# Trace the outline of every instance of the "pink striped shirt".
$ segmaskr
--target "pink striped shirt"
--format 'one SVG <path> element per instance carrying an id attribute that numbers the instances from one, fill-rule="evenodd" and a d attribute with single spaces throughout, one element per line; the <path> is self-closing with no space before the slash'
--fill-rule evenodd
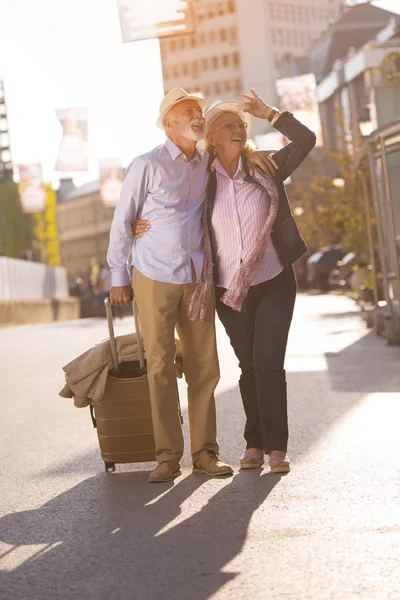
<path id="1" fill-rule="evenodd" d="M 211 169 L 215 169 L 217 180 L 217 190 L 212 215 L 212 223 L 213 237 L 218 267 L 218 277 L 217 286 L 228 288 L 242 260 L 254 246 L 257 239 L 262 230 L 270 209 L 270 199 L 269 195 L 250 183 L 244 181 L 245 173 L 241 159 L 235 175 L 231 180 L 217 158 L 212 163 Z M 263 260 L 254 278 L 252 285 L 258 284 L 273 278 L 279 274 L 283 268 L 270 238 L 267 246 Z"/>

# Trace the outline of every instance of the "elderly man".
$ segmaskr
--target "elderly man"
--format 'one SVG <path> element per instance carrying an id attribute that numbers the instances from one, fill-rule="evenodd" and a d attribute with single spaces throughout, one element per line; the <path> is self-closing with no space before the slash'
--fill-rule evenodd
<path id="1" fill-rule="evenodd" d="M 214 305 L 212 301 L 205 322 L 194 322 L 188 319 L 188 310 L 193 291 L 202 272 L 203 259 L 201 214 L 208 180 L 208 154 L 195 146 L 203 138 L 204 126 L 203 111 L 207 102 L 201 97 L 192 95 L 177 87 L 163 98 L 157 125 L 164 129 L 167 136 L 165 144 L 133 160 L 125 180 L 112 224 L 107 258 L 112 272 L 111 304 L 124 305 L 132 302 L 132 291 L 126 263 L 132 249 L 133 287 L 138 307 L 146 354 L 158 466 L 150 473 L 149 482 L 167 482 L 180 475 L 180 461 L 183 454 L 183 441 L 174 360 L 176 351 L 174 334 L 175 326 L 182 344 L 183 366 L 187 383 L 193 471 L 214 476 L 232 474 L 232 467 L 220 461 L 216 430 L 216 416 L 214 392 L 219 379 L 219 368 L 216 344 Z M 132 240 L 132 222 L 139 218 L 151 220 L 152 225 L 146 236 Z M 253 162 L 269 169 L 268 158 L 254 153 Z"/>

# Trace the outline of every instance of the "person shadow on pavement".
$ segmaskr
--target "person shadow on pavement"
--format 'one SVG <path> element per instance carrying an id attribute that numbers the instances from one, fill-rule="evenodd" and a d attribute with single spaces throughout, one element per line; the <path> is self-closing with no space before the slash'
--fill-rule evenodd
<path id="1" fill-rule="evenodd" d="M 281 476 L 258 471 L 240 472 L 232 478 L 209 481 L 208 477 L 189 475 L 178 480 L 173 484 L 148 484 L 145 471 L 94 476 L 51 500 L 38 509 L 7 515 L 0 519 L 0 541 L 11 546 L 3 555 L 3 560 L 13 564 L 12 555 L 22 546 L 40 545 L 35 554 L 10 571 L 3 571 L 0 576 L 0 588 L 7 598 L 38 598 L 121 599 L 178 599 L 204 600 L 211 597 L 237 574 L 223 570 L 240 552 L 246 539 L 249 522 L 254 512 L 268 497 Z M 191 496 L 200 494 L 200 498 L 191 501 Z M 199 504 L 203 507 L 193 514 Z"/>

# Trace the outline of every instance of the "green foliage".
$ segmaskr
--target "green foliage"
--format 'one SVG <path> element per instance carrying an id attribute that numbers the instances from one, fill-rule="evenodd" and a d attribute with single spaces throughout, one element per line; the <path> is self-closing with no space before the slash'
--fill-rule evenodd
<path id="1" fill-rule="evenodd" d="M 345 183 L 341 188 L 334 184 L 335 180 L 324 175 L 316 175 L 309 172 L 309 178 L 304 177 L 299 181 L 295 181 L 291 195 L 291 200 L 296 215 L 296 206 L 303 209 L 301 216 L 296 217 L 302 233 L 311 248 L 318 248 L 333 244 L 342 244 L 345 252 L 356 252 L 360 260 L 369 262 L 368 253 L 368 242 L 366 230 L 365 202 L 361 174 L 352 170 L 353 156 L 345 149 L 340 152 L 327 154 L 327 158 L 334 164 L 338 178 L 342 179 Z"/>
<path id="2" fill-rule="evenodd" d="M 16 258 L 21 258 L 21 253 L 31 248 L 32 238 L 32 220 L 30 215 L 23 214 L 18 193 L 18 186 L 14 183 L 0 183 L 0 255 Z"/>

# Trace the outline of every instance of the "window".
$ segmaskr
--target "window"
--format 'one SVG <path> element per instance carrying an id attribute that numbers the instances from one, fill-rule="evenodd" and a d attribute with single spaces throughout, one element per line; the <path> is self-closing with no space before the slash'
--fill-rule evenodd
<path id="1" fill-rule="evenodd" d="M 209 40 L 210 42 L 214 42 L 215 40 L 215 31 L 210 31 L 209 34 Z"/>
<path id="2" fill-rule="evenodd" d="M 183 63 L 182 66 L 182 74 L 185 76 L 189 75 L 188 74 L 188 65 L 187 63 Z"/>
<path id="3" fill-rule="evenodd" d="M 230 92 L 232 89 L 232 84 L 230 80 L 226 80 L 228 81 L 225 81 L 225 90 L 226 92 Z"/>
<path id="4" fill-rule="evenodd" d="M 177 65 L 174 65 L 172 68 L 172 74 L 174 78 L 180 77 L 179 76 L 179 70 Z"/>
<path id="5" fill-rule="evenodd" d="M 186 39 L 185 37 L 181 37 L 180 42 L 180 49 L 183 50 L 186 48 Z"/>
<path id="6" fill-rule="evenodd" d="M 235 67 L 239 66 L 240 62 L 239 52 L 234 52 L 233 55 L 233 64 Z"/>
<path id="7" fill-rule="evenodd" d="M 191 35 L 190 42 L 190 47 L 192 48 L 196 47 L 196 39 L 194 35 L 192 37 Z"/>
<path id="8" fill-rule="evenodd" d="M 221 85 L 218 81 L 215 85 L 215 93 L 217 94 L 221 94 Z"/>
<path id="9" fill-rule="evenodd" d="M 207 58 L 203 58 L 202 61 L 202 69 L 203 71 L 207 71 L 208 69 L 208 60 Z"/>
<path id="10" fill-rule="evenodd" d="M 199 43 L 202 45 L 204 45 L 206 41 L 206 37 L 204 32 L 202 32 L 199 36 Z"/>
<path id="11" fill-rule="evenodd" d="M 219 5 L 217 10 L 218 14 L 218 16 L 223 16 L 225 13 L 225 9 L 223 5 Z"/>
<path id="12" fill-rule="evenodd" d="M 280 65 L 280 56 L 276 54 L 273 55 L 274 65 L 276 69 L 279 69 Z"/>
<path id="13" fill-rule="evenodd" d="M 282 29 L 278 29 L 277 31 L 278 39 L 278 45 L 284 45 L 284 31 Z"/>
<path id="14" fill-rule="evenodd" d="M 192 62 L 192 71 L 193 75 L 197 75 L 198 71 L 198 61 L 196 60 Z"/>
<path id="15" fill-rule="evenodd" d="M 276 17 L 277 20 L 282 20 L 283 18 L 283 13 L 282 6 L 281 4 L 277 4 Z"/>
<path id="16" fill-rule="evenodd" d="M 216 16 L 214 11 L 213 10 L 209 10 L 208 13 L 208 18 L 211 19 L 215 18 L 215 16 Z"/>
<path id="17" fill-rule="evenodd" d="M 224 67 L 228 67 L 229 65 L 229 56 L 226 54 L 225 53 L 222 57 L 222 66 Z"/>
<path id="18" fill-rule="evenodd" d="M 239 94 L 241 92 L 242 88 L 241 83 L 241 79 L 235 79 L 235 92 Z"/>
<path id="19" fill-rule="evenodd" d="M 276 7 L 275 3 L 271 3 L 270 6 L 270 18 L 272 19 L 276 19 Z"/>
<path id="20" fill-rule="evenodd" d="M 236 45 L 238 40 L 237 33 L 237 28 L 234 26 L 232 26 L 230 32 L 230 38 L 231 44 Z"/>
<path id="21" fill-rule="evenodd" d="M 218 69 L 219 67 L 219 62 L 218 57 L 214 56 L 212 59 L 212 65 L 213 69 Z"/>
<path id="22" fill-rule="evenodd" d="M 232 13 L 235 12 L 235 5 L 234 1 L 228 1 L 227 5 L 227 9 L 228 13 Z"/>
<path id="23" fill-rule="evenodd" d="M 176 48 L 176 40 L 171 40 L 170 45 L 170 50 L 171 52 L 175 52 Z"/>
<path id="24" fill-rule="evenodd" d="M 286 31 L 286 45 L 288 46 L 292 46 L 293 44 L 292 30 L 288 29 Z"/>
<path id="25" fill-rule="evenodd" d="M 223 43 L 224 42 L 227 40 L 227 30 L 225 28 L 221 28 L 220 31 L 220 39 Z"/>
<path id="26" fill-rule="evenodd" d="M 274 46 L 278 44 L 278 40 L 277 31 L 276 29 L 272 29 L 272 42 Z"/>

